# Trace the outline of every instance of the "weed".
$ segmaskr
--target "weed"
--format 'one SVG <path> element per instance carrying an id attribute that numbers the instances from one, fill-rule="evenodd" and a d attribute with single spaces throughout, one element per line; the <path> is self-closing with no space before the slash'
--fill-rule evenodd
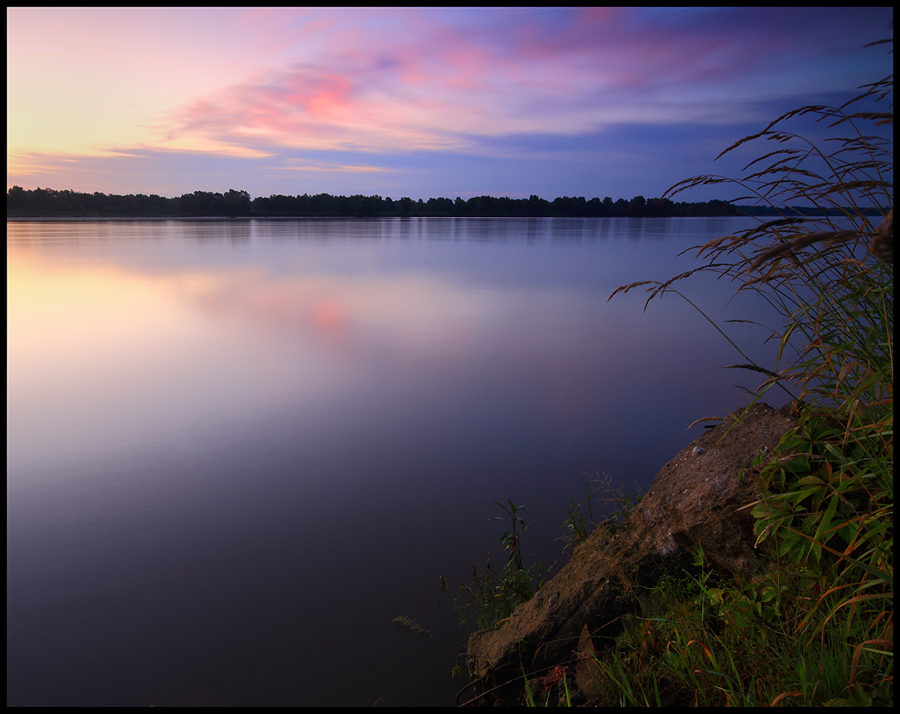
<path id="1" fill-rule="evenodd" d="M 415 619 L 404 616 L 397 616 L 392 622 L 407 631 L 417 635 L 433 638 L 433 635 L 427 630 L 421 627 Z"/>
<path id="2" fill-rule="evenodd" d="M 761 499 L 748 506 L 755 520 L 756 545 L 770 566 L 752 579 L 737 581 L 719 573 L 698 547 L 692 568 L 664 572 L 649 593 L 656 617 L 624 617 L 624 629 L 609 649 L 593 656 L 599 704 L 728 706 L 893 704 L 893 318 L 892 141 L 863 131 L 865 123 L 892 123 L 892 111 L 853 111 L 853 104 L 864 99 L 879 103 L 892 99 L 892 76 L 864 87 L 864 93 L 841 107 L 809 106 L 784 114 L 760 132 L 732 144 L 723 155 L 751 142 L 774 141 L 779 147 L 750 162 L 739 180 L 703 175 L 679 183 L 668 192 L 670 196 L 696 186 L 733 182 L 747 191 L 746 199 L 773 207 L 808 203 L 809 211 L 783 210 L 779 218 L 697 247 L 697 255 L 707 263 L 664 282 L 642 281 L 622 286 L 610 296 L 649 284 L 645 310 L 652 300 L 672 291 L 703 312 L 672 285 L 702 271 L 737 281 L 737 291 L 753 291 L 774 307 L 783 320 L 770 337 L 780 346 L 773 369 L 753 362 L 732 342 L 746 361 L 728 368 L 744 368 L 767 377 L 753 393 L 757 399 L 776 387 L 791 395 L 796 422 L 760 468 Z M 829 150 L 787 130 L 786 124 L 805 116 L 828 122 L 844 135 L 829 137 Z M 524 525 L 511 501 L 504 509 L 512 527 L 501 540 L 510 553 L 506 571 L 524 572 L 520 544 Z M 576 499 L 569 505 L 565 539 L 574 548 L 594 527 L 590 506 L 593 490 L 586 484 L 590 517 L 586 522 Z M 638 499 L 609 489 L 611 500 L 620 506 L 612 518 L 626 517 Z M 482 598 L 496 586 L 483 587 L 474 568 L 476 592 Z M 871 221 L 871 208 L 883 209 L 884 221 Z M 534 706 L 533 687 L 526 679 L 526 701 Z"/>
<path id="3" fill-rule="evenodd" d="M 586 521 L 581 511 L 581 503 L 574 497 L 567 508 L 567 517 L 562 524 L 565 532 L 561 538 L 567 542 L 564 548 L 574 548 L 583 543 L 592 532 L 594 525 L 592 506 L 592 497 L 598 487 L 592 485 L 588 482 L 584 482 L 583 486 L 585 491 L 588 518 Z"/>
<path id="4" fill-rule="evenodd" d="M 632 492 L 626 492 L 620 487 L 613 487 L 610 475 L 605 474 L 597 479 L 600 484 L 598 488 L 604 495 L 602 501 L 605 506 L 612 506 L 613 510 L 609 512 L 606 521 L 624 522 L 630 515 L 642 498 L 640 487 L 635 483 Z"/>
<path id="5" fill-rule="evenodd" d="M 807 212 L 783 211 L 781 217 L 698 247 L 697 254 L 706 264 L 663 283 L 644 281 L 619 287 L 613 294 L 649 284 L 647 302 L 672 291 L 700 310 L 672 285 L 699 272 L 711 272 L 738 282 L 738 291 L 754 291 L 776 308 L 784 321 L 770 336 L 780 345 L 774 369 L 749 361 L 728 367 L 750 369 L 767 377 L 754 394 L 759 398 L 775 385 L 793 396 L 798 422 L 782 439 L 760 474 L 761 499 L 748 507 L 755 519 L 756 545 L 769 554 L 770 570 L 750 583 L 714 582 L 700 551 L 696 555 L 701 575 L 665 580 L 666 588 L 655 593 L 669 617 L 653 619 L 653 638 L 659 653 L 649 666 L 646 621 L 634 621 L 618 640 L 617 651 L 600 665 L 608 675 L 606 702 L 646 703 L 656 681 L 672 682 L 665 699 L 700 705 L 851 704 L 892 703 L 893 591 L 893 318 L 892 141 L 862 131 L 864 123 L 892 123 L 892 112 L 851 110 L 862 98 L 882 102 L 892 96 L 892 77 L 864 87 L 864 93 L 841 107 L 809 106 L 782 115 L 762 131 L 732 144 L 723 154 L 750 142 L 773 141 L 780 146 L 749 163 L 741 179 L 702 175 L 676 184 L 668 196 L 696 186 L 732 182 L 749 192 L 740 198 L 775 207 L 802 202 L 813 206 Z M 811 116 L 848 132 L 831 138 L 829 151 L 786 129 L 787 122 Z M 868 214 L 871 207 L 882 207 L 885 220 L 873 222 Z"/>
<path id="6" fill-rule="evenodd" d="M 490 552 L 484 564 L 472 566 L 472 582 L 460 584 L 458 593 L 452 591 L 446 579 L 440 576 L 441 591 L 449 593 L 454 612 L 461 623 L 471 631 L 493 629 L 501 621 L 509 617 L 518 605 L 529 600 L 543 584 L 550 570 L 539 561 L 526 566 L 526 561 L 534 555 L 530 553 L 524 553 L 522 547 L 522 537 L 528 525 L 519 514 L 525 511 L 525 505 L 518 506 L 509 500 L 506 505 L 492 502 L 503 510 L 505 515 L 489 519 L 503 521 L 510 527 L 499 537 L 499 542 L 508 553 L 506 565 L 499 571 L 493 567 Z"/>
<path id="7" fill-rule="evenodd" d="M 603 522 L 615 522 L 624 521 L 641 499 L 640 489 L 636 484 L 633 492 L 627 493 L 619 487 L 614 487 L 610 476 L 604 473 L 602 477 L 598 475 L 592 482 L 583 482 L 585 493 L 588 516 L 587 521 L 581 511 L 582 504 L 578 500 L 573 498 L 567 508 L 567 518 L 563 521 L 564 535 L 558 539 L 566 541 L 564 548 L 574 548 L 584 542 L 593 531 L 596 524 L 593 517 L 592 501 L 597 492 L 601 492 L 601 501 L 604 506 L 613 506 L 612 510 Z"/>

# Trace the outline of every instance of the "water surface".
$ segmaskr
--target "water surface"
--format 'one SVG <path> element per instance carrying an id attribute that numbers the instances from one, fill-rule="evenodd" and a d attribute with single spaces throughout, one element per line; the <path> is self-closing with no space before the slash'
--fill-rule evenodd
<path id="1" fill-rule="evenodd" d="M 606 472 L 617 482 L 646 488 L 659 468 L 702 429 L 686 427 L 697 418 L 731 412 L 750 400 L 735 383 L 754 388 L 761 380 L 721 366 L 744 361 L 702 315 L 674 295 L 643 309 L 641 289 L 606 302 L 616 286 L 638 280 L 664 280 L 697 264 L 681 250 L 748 225 L 743 219 L 387 219 L 383 220 L 8 222 L 7 704 L 115 705 L 120 704 L 451 704 L 464 681 L 449 674 L 468 634 L 454 623 L 448 600 L 439 601 L 439 574 L 459 583 L 491 549 L 499 561 L 497 510 L 490 500 L 528 503 L 526 547 L 548 562 L 564 562 L 561 523 L 584 481 Z M 763 328 L 724 319 L 773 320 L 758 300 L 731 297 L 735 286 L 702 277 L 684 283 L 684 292 L 755 358 L 771 365 Z M 435 638 L 417 638 L 391 624 L 398 614 L 416 618 Z"/>

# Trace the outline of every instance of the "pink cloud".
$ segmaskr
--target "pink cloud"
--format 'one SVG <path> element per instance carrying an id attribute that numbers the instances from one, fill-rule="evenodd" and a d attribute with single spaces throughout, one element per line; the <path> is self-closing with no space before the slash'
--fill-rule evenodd
<path id="1" fill-rule="evenodd" d="M 565 12 L 548 24 L 527 14 L 506 13 L 488 23 L 441 23 L 420 13 L 412 13 L 409 22 L 417 32 L 386 34 L 319 22 L 321 53 L 287 68 L 265 71 L 253 81 L 227 87 L 185 108 L 175 119 L 171 132 L 201 132 L 220 141 L 254 141 L 282 146 L 384 150 L 466 145 L 465 134 L 592 132 L 610 121 L 652 121 L 653 90 L 661 89 L 671 93 L 681 85 L 696 90 L 698 80 L 710 82 L 732 79 L 753 67 L 750 46 L 758 55 L 758 44 L 740 42 L 705 24 L 672 26 L 636 20 L 632 9 Z M 670 99 L 657 113 L 677 121 L 678 101 Z M 306 27 L 302 39 L 316 36 Z"/>
<path id="2" fill-rule="evenodd" d="M 142 12 L 163 39 L 167 20 L 179 29 L 161 43 L 169 88 L 180 87 L 177 106 L 161 105 L 147 121 L 155 131 L 133 147 L 123 145 L 133 139 L 108 141 L 124 151 L 201 152 L 212 157 L 267 157 L 265 171 L 334 173 L 379 162 L 362 156 L 331 158 L 303 152 L 337 150 L 410 156 L 419 150 L 498 156 L 511 145 L 508 156 L 519 159 L 527 137 L 593 137 L 627 125 L 718 124 L 757 120 L 734 109 L 739 99 L 745 105 L 836 87 L 838 78 L 854 76 L 840 52 L 858 49 L 873 23 L 874 10 L 749 8 L 735 9 L 599 8 L 288 9 L 279 8 L 218 11 Z M 60 161 L 46 162 L 28 145 L 18 150 L 20 165 L 46 171 L 58 169 Z M 127 33 L 109 31 L 117 49 L 128 44 Z M 203 37 L 190 28 L 205 18 Z M 571 148 L 578 161 L 595 160 Z M 183 86 L 176 72 L 194 79 Z M 397 166 L 407 159 L 392 158 L 388 166 Z M 92 151 L 110 151 L 109 146 L 91 146 Z M 133 17 L 124 10 L 114 17 Z"/>

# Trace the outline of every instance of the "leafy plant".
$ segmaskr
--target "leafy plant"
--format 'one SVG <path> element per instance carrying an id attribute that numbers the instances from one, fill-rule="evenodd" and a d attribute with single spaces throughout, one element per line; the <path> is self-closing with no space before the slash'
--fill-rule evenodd
<path id="1" fill-rule="evenodd" d="M 696 248 L 705 264 L 665 282 L 643 281 L 622 286 L 610 296 L 649 284 L 647 303 L 671 291 L 696 306 L 672 285 L 703 271 L 736 281 L 738 291 L 753 291 L 773 305 L 784 321 L 770 336 L 779 343 L 777 364 L 770 368 L 750 361 L 727 367 L 750 369 L 767 377 L 754 394 L 759 398 L 776 385 L 793 396 L 798 425 L 784 436 L 760 475 L 761 500 L 751 505 L 758 547 L 769 550 L 771 570 L 750 584 L 708 584 L 708 572 L 681 581 L 686 590 L 661 594 L 672 616 L 654 622 L 666 649 L 651 668 L 673 683 L 672 699 L 690 691 L 694 704 L 820 704 L 888 702 L 892 700 L 893 594 L 893 145 L 891 140 L 863 130 L 863 125 L 892 123 L 892 111 L 852 111 L 863 99 L 881 103 L 892 97 L 892 77 L 865 86 L 861 95 L 841 107 L 809 106 L 784 114 L 760 132 L 732 144 L 721 155 L 753 142 L 773 141 L 778 146 L 750 162 L 739 179 L 703 175 L 676 184 L 667 195 L 698 186 L 731 182 L 747 191 L 738 199 L 774 207 L 807 203 L 809 210 L 780 209 L 780 217 Z M 637 624 L 622 637 L 615 661 L 619 693 L 633 703 L 641 700 L 634 692 L 650 692 L 633 660 L 640 658 L 632 642 L 641 632 Z M 820 146 L 787 129 L 787 124 L 805 117 L 827 122 L 832 129 L 847 130 Z M 882 219 L 871 220 L 871 207 L 882 209 Z"/>
<path id="2" fill-rule="evenodd" d="M 598 488 L 585 481 L 583 485 L 585 491 L 586 503 L 589 517 L 586 521 L 581 511 L 581 504 L 577 499 L 573 498 L 567 508 L 567 517 L 562 524 L 565 532 L 561 538 L 567 542 L 564 548 L 575 548 L 586 540 L 593 530 L 594 524 L 592 508 L 592 498 L 594 493 Z"/>
<path id="3" fill-rule="evenodd" d="M 584 482 L 585 498 L 588 516 L 586 520 L 581 510 L 583 504 L 573 497 L 567 508 L 567 517 L 563 522 L 564 534 L 560 539 L 567 541 L 564 548 L 574 548 L 584 542 L 593 531 L 596 524 L 593 517 L 592 501 L 597 492 L 601 492 L 601 501 L 603 505 L 613 507 L 604 522 L 624 521 L 642 498 L 639 487 L 635 486 L 635 490 L 629 494 L 619 487 L 614 487 L 610 476 L 606 474 L 597 477 L 592 483 Z"/>
<path id="4" fill-rule="evenodd" d="M 656 617 L 622 616 L 623 630 L 608 648 L 590 657 L 600 705 L 712 706 L 831 705 L 893 704 L 893 315 L 892 140 L 863 130 L 864 125 L 892 123 L 891 111 L 852 111 L 863 99 L 881 103 L 892 97 L 892 76 L 864 87 L 862 95 L 840 107 L 809 106 L 784 114 L 760 132 L 732 144 L 723 154 L 757 141 L 774 141 L 778 147 L 747 164 L 741 179 L 702 175 L 675 185 L 669 195 L 697 186 L 732 182 L 748 192 L 742 197 L 781 211 L 780 217 L 696 248 L 704 264 L 664 282 L 642 281 L 619 287 L 610 297 L 649 284 L 647 303 L 671 291 L 700 309 L 672 285 L 704 271 L 736 281 L 738 291 L 752 291 L 775 307 L 783 322 L 770 335 L 780 345 L 775 365 L 768 367 L 750 361 L 730 366 L 766 375 L 754 396 L 758 399 L 777 386 L 791 396 L 796 424 L 759 466 L 760 500 L 747 506 L 755 520 L 756 545 L 770 567 L 740 581 L 717 571 L 698 547 L 690 569 L 673 562 L 648 591 Z M 578 500 L 571 501 L 565 526 L 568 545 L 577 546 L 594 527 L 590 504 L 593 489 L 586 485 L 590 518 L 585 522 Z M 841 133 L 820 146 L 787 129 L 787 123 L 806 118 L 827 122 Z M 510 552 L 507 568 L 521 569 L 519 538 L 525 527 L 511 501 L 505 510 L 512 527 L 501 540 Z M 608 489 L 611 501 L 621 506 L 611 517 L 626 517 L 639 499 Z M 535 705 L 533 683 L 526 683 L 526 702 Z M 799 202 L 811 206 L 804 210 L 778 208 Z M 872 208 L 880 208 L 883 220 L 871 220 Z"/>
<path id="5" fill-rule="evenodd" d="M 588 524 L 585 520 L 581 512 L 581 505 L 578 500 L 573 498 L 567 508 L 567 517 L 562 524 L 565 531 L 565 535 L 560 537 L 566 541 L 564 548 L 575 548 L 586 540 L 592 529 L 593 523 Z"/>
<path id="6" fill-rule="evenodd" d="M 499 537 L 499 542 L 508 553 L 506 565 L 499 571 L 493 567 L 490 552 L 484 564 L 472 566 L 472 582 L 460 584 L 458 593 L 453 592 L 447 580 L 441 575 L 441 591 L 449 593 L 454 612 L 465 627 L 471 631 L 493 629 L 503 620 L 509 617 L 518 605 L 529 600 L 543 584 L 549 571 L 539 560 L 526 566 L 526 560 L 533 557 L 533 553 L 524 553 L 522 547 L 522 536 L 528 525 L 519 514 L 525 511 L 525 505 L 517 506 L 509 499 L 506 505 L 491 501 L 503 510 L 505 515 L 494 517 L 488 520 L 501 520 L 510 527 Z"/>
<path id="7" fill-rule="evenodd" d="M 640 487 L 635 483 L 632 491 L 627 492 L 621 487 L 614 487 L 610 476 L 605 474 L 597 480 L 600 485 L 596 488 L 603 494 L 602 503 L 606 506 L 614 507 L 609 513 L 606 520 L 616 522 L 624 522 L 642 499 Z"/>

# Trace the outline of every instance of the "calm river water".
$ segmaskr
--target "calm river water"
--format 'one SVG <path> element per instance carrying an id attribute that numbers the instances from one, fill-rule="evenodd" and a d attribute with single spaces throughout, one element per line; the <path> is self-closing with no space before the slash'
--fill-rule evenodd
<path id="1" fill-rule="evenodd" d="M 679 251 L 749 224 L 743 219 L 387 219 L 383 220 L 8 222 L 7 704 L 450 705 L 465 681 L 450 674 L 467 638 L 438 589 L 441 574 L 457 585 L 490 550 L 501 561 L 496 501 L 527 503 L 525 548 L 560 566 L 565 508 L 599 472 L 624 485 L 647 488 L 660 467 L 703 429 L 686 426 L 699 417 L 722 415 L 750 402 L 736 383 L 755 388 L 754 374 L 720 367 L 744 361 L 701 315 L 675 295 L 644 308 L 642 288 L 606 302 L 616 286 L 638 280 L 663 280 L 698 264 Z M 762 346 L 766 330 L 728 318 L 772 320 L 758 299 L 730 299 L 733 285 L 700 276 L 682 289 L 753 356 L 769 366 L 775 347 Z M 391 624 L 399 614 L 414 618 L 436 637 L 418 637 Z"/>

